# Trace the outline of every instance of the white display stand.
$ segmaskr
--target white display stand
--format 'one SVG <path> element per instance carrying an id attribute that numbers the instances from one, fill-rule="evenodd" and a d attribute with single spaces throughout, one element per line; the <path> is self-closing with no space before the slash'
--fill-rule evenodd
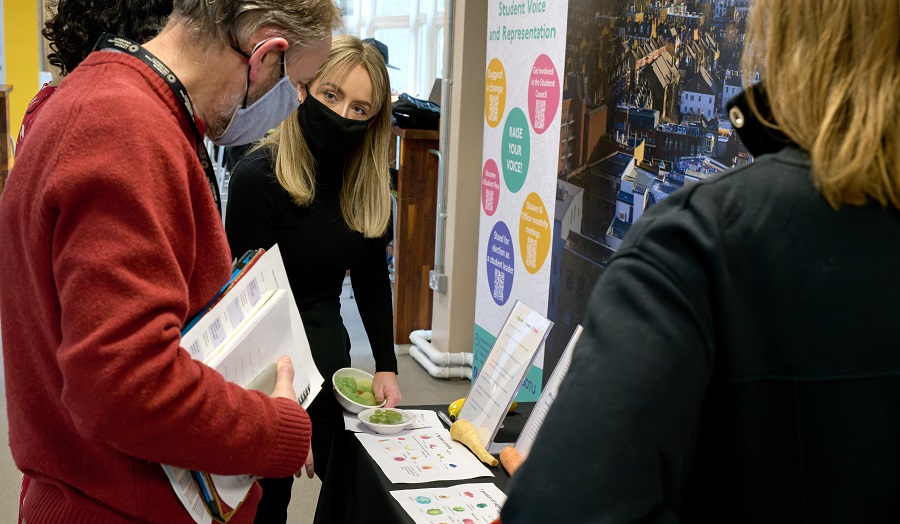
<path id="1" fill-rule="evenodd" d="M 583 330 L 582 326 L 578 325 L 575 330 L 530 415 L 525 424 L 514 446 L 524 460 L 528 455 L 536 437 L 551 406 L 558 394 L 559 388 L 571 364 L 573 351 L 576 344 Z"/>
<path id="2" fill-rule="evenodd" d="M 524 379 L 538 352 L 544 343 L 553 323 L 523 303 L 517 300 L 501 329 L 484 365 L 471 388 L 458 418 L 470 421 L 474 428 L 482 445 L 488 449 L 503 421 L 520 385 Z"/>

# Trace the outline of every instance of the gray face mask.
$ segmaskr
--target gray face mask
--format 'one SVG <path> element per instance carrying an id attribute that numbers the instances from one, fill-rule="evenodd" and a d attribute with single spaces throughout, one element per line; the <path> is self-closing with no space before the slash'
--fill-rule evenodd
<path id="1" fill-rule="evenodd" d="M 249 106 L 247 106 L 247 97 L 249 93 L 249 71 L 248 75 L 247 88 L 242 106 L 236 109 L 229 124 L 221 136 L 211 140 L 216 144 L 222 146 L 235 146 L 248 144 L 264 136 L 271 129 L 275 127 L 288 117 L 299 107 L 298 92 L 287 75 L 284 54 L 282 54 L 282 76 L 278 83 L 261 97 Z M 249 58 L 249 54 L 241 53 Z"/>

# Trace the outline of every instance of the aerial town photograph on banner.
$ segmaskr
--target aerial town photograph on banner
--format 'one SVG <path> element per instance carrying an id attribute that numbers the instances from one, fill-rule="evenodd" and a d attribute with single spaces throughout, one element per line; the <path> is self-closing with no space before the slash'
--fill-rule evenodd
<path id="1" fill-rule="evenodd" d="M 747 0 L 680 1 L 616 0 L 570 0 L 561 107 L 561 125 L 548 315 L 555 324 L 547 342 L 544 369 L 553 369 L 577 325 L 582 323 L 590 292 L 631 225 L 650 207 L 683 186 L 701 181 L 726 169 L 750 163 L 753 158 L 737 136 L 728 117 L 726 102 L 743 90 L 745 81 L 740 65 L 746 16 L 751 3 Z"/>

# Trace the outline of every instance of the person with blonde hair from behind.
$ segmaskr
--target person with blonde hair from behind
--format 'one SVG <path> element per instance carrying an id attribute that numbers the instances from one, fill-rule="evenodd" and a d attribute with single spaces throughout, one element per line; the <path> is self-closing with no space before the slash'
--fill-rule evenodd
<path id="1" fill-rule="evenodd" d="M 122 36 L 103 34 L 94 51 L 67 76 L 28 131 L 27 144 L 17 158 L 0 204 L 0 312 L 10 447 L 17 467 L 31 479 L 22 507 L 22 519 L 29 524 L 150 522 L 172 524 L 195 522 L 170 483 L 162 464 L 219 475 L 284 476 L 300 471 L 309 454 L 311 423 L 293 388 L 293 366 L 287 358 L 279 359 L 275 390 L 270 395 L 242 388 L 193 358 L 180 339 L 186 323 L 216 296 L 231 276 L 231 259 L 218 205 L 216 179 L 202 142 L 204 134 L 221 146 L 253 142 L 297 109 L 299 95 L 327 57 L 333 31 L 341 26 L 340 10 L 329 0 L 174 0 L 167 25 L 143 46 Z M 254 484 L 231 518 L 230 524 L 252 523 L 262 490 Z"/>
<path id="2" fill-rule="evenodd" d="M 401 401 L 393 343 L 391 290 L 384 254 L 384 240 L 391 212 L 388 154 L 391 125 L 390 83 L 384 59 L 375 46 L 347 35 L 335 38 L 328 58 L 318 73 L 299 109 L 237 165 L 231 177 L 225 227 L 232 253 L 238 255 L 251 248 L 269 248 L 278 243 L 318 370 L 329 381 L 336 370 L 350 366 L 350 340 L 340 315 L 340 298 L 345 272 L 349 269 L 355 298 L 371 346 L 375 364 L 373 390 L 376 400 L 391 408 Z M 318 395 L 308 410 L 313 424 L 312 457 L 316 474 L 325 480 L 335 434 L 344 430 L 342 410 L 329 390 Z M 264 494 L 256 522 L 263 524 L 286 522 L 292 478 L 262 480 Z M 321 513 L 330 510 L 331 502 L 319 502 L 316 521 L 332 521 Z"/>
<path id="3" fill-rule="evenodd" d="M 877 0 L 753 0 L 748 18 L 744 79 L 759 73 L 769 103 L 750 92 L 749 111 L 732 113 L 739 132 L 755 118 L 787 141 L 775 154 L 758 154 L 753 164 L 685 188 L 648 210 L 629 232 L 593 292 L 570 370 L 526 460 L 513 480 L 501 515 L 503 524 L 540 522 L 665 523 L 900 523 L 900 416 L 900 354 L 896 329 L 900 297 L 900 2 Z"/>

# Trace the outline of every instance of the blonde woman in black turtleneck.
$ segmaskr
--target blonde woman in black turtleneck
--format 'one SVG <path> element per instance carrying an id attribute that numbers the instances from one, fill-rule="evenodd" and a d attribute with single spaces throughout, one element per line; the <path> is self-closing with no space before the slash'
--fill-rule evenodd
<path id="1" fill-rule="evenodd" d="M 233 257 L 251 249 L 279 246 L 317 367 L 327 381 L 340 368 L 350 366 L 350 340 L 340 316 L 340 295 L 346 270 L 350 270 L 354 294 L 376 363 L 373 389 L 377 400 L 386 399 L 386 407 L 393 407 L 401 401 L 393 343 L 391 290 L 385 259 L 384 239 L 390 220 L 390 181 L 387 162 L 391 123 L 390 87 L 385 61 L 375 46 L 348 35 L 335 38 L 330 54 L 297 111 L 237 165 L 231 177 L 225 225 Z M 313 467 L 320 478 L 325 478 L 335 432 L 343 430 L 342 409 L 328 392 L 318 395 L 308 410 L 313 423 L 313 443 L 306 471 L 311 477 Z M 292 479 L 262 479 L 263 496 L 255 522 L 268 524 L 286 522 Z"/>

